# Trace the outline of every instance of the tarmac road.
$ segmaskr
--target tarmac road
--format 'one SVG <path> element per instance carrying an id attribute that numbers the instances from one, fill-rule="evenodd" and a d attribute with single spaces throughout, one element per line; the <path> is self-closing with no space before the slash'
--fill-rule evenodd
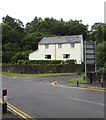
<path id="1" fill-rule="evenodd" d="M 67 80 L 74 76 L 65 76 L 49 77 L 29 78 L 18 78 L 4 77 L 3 75 L 3 89 L 7 89 L 8 91 L 8 102 L 22 111 L 35 118 L 104 118 L 104 92 L 102 91 L 94 91 L 85 89 L 67 88 L 55 86 L 53 86 L 49 83 L 58 80 L 56 79 L 63 80 Z"/>

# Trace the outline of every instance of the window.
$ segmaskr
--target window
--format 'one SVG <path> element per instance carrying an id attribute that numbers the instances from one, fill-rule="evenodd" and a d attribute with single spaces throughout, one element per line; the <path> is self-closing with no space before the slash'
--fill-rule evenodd
<path id="1" fill-rule="evenodd" d="M 63 54 L 63 58 L 70 58 L 70 54 Z"/>
<path id="2" fill-rule="evenodd" d="M 62 44 L 58 44 L 58 48 L 62 48 Z"/>
<path id="3" fill-rule="evenodd" d="M 75 47 L 75 43 L 71 43 L 70 46 L 70 48 L 74 48 Z"/>
<path id="4" fill-rule="evenodd" d="M 45 59 L 51 59 L 51 55 L 45 55 Z"/>
<path id="5" fill-rule="evenodd" d="M 49 44 L 46 44 L 45 47 L 45 49 L 48 49 L 49 48 Z"/>

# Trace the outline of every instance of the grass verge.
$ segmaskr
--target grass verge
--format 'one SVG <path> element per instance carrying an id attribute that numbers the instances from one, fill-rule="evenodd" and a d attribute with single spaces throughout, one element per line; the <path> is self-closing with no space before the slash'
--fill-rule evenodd
<path id="1" fill-rule="evenodd" d="M 89 83 L 87 80 L 82 77 L 81 78 L 77 78 L 68 80 L 68 82 L 75 83 L 78 81 L 80 82 L 78 83 Z"/>
<path id="2" fill-rule="evenodd" d="M 47 76 L 54 76 L 65 75 L 78 74 L 76 73 L 58 73 L 44 74 L 23 74 L 13 73 L 5 72 L 1 72 L 2 75 L 14 77 L 34 77 Z"/>

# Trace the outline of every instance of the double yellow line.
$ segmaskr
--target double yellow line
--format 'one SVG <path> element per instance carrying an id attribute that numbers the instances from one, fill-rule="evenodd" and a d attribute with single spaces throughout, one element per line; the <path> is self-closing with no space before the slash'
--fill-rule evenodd
<path id="1" fill-rule="evenodd" d="M 7 103 L 7 108 L 9 109 L 16 114 L 21 117 L 27 120 L 29 119 L 32 120 L 36 120 L 36 119 L 32 117 L 20 110 L 9 103 Z M 3 103 L 2 99 L 0 97 L 0 103 Z"/>
<path id="2" fill-rule="evenodd" d="M 53 82 L 52 81 L 51 85 L 62 87 L 71 88 L 84 89 L 96 91 L 106 91 L 106 90 L 102 89 L 98 89 L 90 88 L 78 87 L 68 86 L 62 85 L 57 83 L 57 81 Z"/>

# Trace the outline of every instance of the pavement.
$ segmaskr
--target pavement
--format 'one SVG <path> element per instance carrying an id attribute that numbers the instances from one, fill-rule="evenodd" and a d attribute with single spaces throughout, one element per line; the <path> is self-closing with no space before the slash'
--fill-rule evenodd
<path id="1" fill-rule="evenodd" d="M 68 82 L 68 80 L 60 79 L 55 80 L 57 81 L 52 82 L 52 85 L 55 85 L 63 87 L 73 87 L 82 88 L 95 89 L 106 90 L 106 85 L 101 83 L 79 83 L 81 82 L 77 83 L 78 82 L 74 83 Z M 73 75 L 72 75 L 70 79 L 77 78 L 79 78 L 83 75 L 75 75 L 77 76 Z"/>
<path id="2" fill-rule="evenodd" d="M 8 120 L 6 119 L 11 120 L 20 120 L 18 116 L 11 112 L 12 111 L 7 110 L 7 113 L 3 114 L 2 115 L 2 120 Z"/>
<path id="3" fill-rule="evenodd" d="M 1 114 L 0 119 L 3 120 L 21 120 L 19 118 L 21 117 L 19 117 L 9 109 L 7 107 L 7 113 L 3 114 L 2 113 L 2 106 L 1 108 L 2 105 L 0 101 L 0 111 L 1 109 L 0 113 L 1 111 L 0 116 Z"/>
<path id="4" fill-rule="evenodd" d="M 97 83 L 86 83 L 88 84 L 82 83 L 70 83 L 66 81 L 62 82 L 64 81 L 55 81 L 51 84 L 59 86 L 63 87 L 61 86 L 66 87 L 71 87 L 84 88 L 93 89 L 98 90 L 96 89 L 101 90 L 106 90 L 106 88 L 101 85 L 103 84 Z"/>

